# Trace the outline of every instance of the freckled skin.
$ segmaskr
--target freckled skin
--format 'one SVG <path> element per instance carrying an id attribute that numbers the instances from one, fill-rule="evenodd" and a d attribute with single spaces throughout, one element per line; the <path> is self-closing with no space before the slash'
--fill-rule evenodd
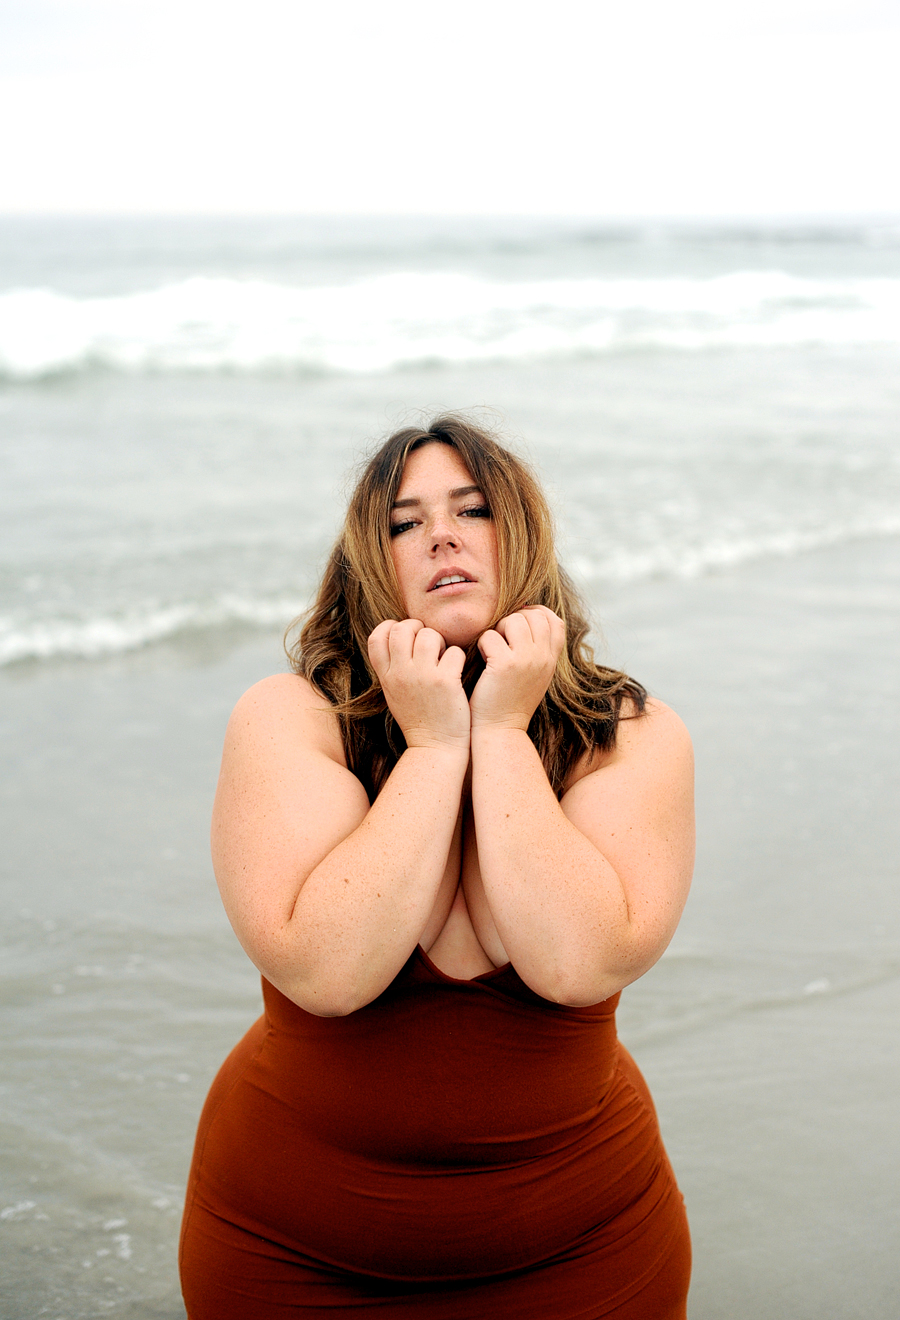
<path id="1" fill-rule="evenodd" d="M 496 532 L 482 493 L 474 487 L 472 477 L 453 449 L 443 444 L 429 444 L 409 455 L 392 515 L 392 556 L 408 616 L 437 631 L 447 646 L 469 647 L 494 620 L 499 592 Z M 461 573 L 472 581 L 429 591 L 436 575 Z"/>
<path id="2" fill-rule="evenodd" d="M 622 721 L 615 749 L 593 763 L 579 765 L 560 800 L 553 792 L 526 728 L 552 677 L 565 640 L 564 624 L 545 607 L 528 608 L 494 623 L 499 590 L 495 528 L 480 492 L 453 448 L 431 443 L 410 454 L 392 513 L 392 554 L 408 618 L 380 623 L 369 640 L 370 660 L 408 746 L 373 804 L 346 765 L 339 727 L 327 704 L 294 674 L 268 679 L 242 698 L 229 728 L 213 828 L 214 861 L 225 905 L 243 943 L 268 979 L 304 1009 L 326 1015 L 352 1011 L 383 992 L 420 942 L 441 969 L 465 979 L 510 960 L 523 980 L 544 998 L 575 1005 L 598 1003 L 649 969 L 671 938 L 687 892 L 692 862 L 692 773 L 689 741 L 678 718 L 657 702 L 641 718 Z M 486 664 L 469 701 L 460 683 L 465 648 L 476 640 Z M 465 578 L 451 586 L 435 586 L 447 575 Z"/>
<path id="3" fill-rule="evenodd" d="M 542 1000 L 575 1006 L 599 1004 L 652 966 L 669 941 L 687 892 L 692 856 L 691 747 L 677 716 L 653 701 L 644 716 L 623 721 L 613 750 L 578 764 L 558 800 L 526 729 L 554 674 L 566 639 L 564 622 L 545 607 L 531 607 L 496 621 L 498 586 L 496 534 L 483 498 L 453 450 L 433 443 L 409 456 L 393 514 L 392 552 L 408 618 L 381 621 L 368 640 L 370 661 L 407 745 L 373 803 L 347 766 L 339 724 L 327 701 L 298 675 L 277 675 L 245 693 L 229 724 L 213 822 L 213 857 L 224 903 L 240 940 L 273 988 L 299 1007 L 308 1038 L 333 1041 L 367 1033 L 310 1026 L 311 1018 L 350 1015 L 375 1001 L 407 968 L 426 968 L 427 958 L 411 957 L 419 944 L 438 970 L 464 982 L 504 964 L 539 997 L 534 1012 L 568 1031 L 577 1015 L 554 1013 Z M 582 1071 L 512 1045 L 529 1067 L 525 1085 L 510 1085 L 517 1064 L 499 1049 L 510 1033 L 489 1028 L 491 1041 L 479 1051 L 453 1017 L 454 1042 L 434 1032 L 433 999 L 425 1007 L 424 1049 L 444 1052 L 447 1112 L 469 1122 L 479 1103 L 487 1107 L 474 1125 L 481 1152 L 498 1094 L 539 1094 L 542 1114 L 551 1114 L 553 1160 L 558 1161 L 560 1126 L 540 1082 Z M 246 1124 L 222 1146 L 246 1165 L 272 1155 L 282 1175 L 282 1095 L 277 1120 Z M 627 1314 L 675 1316 L 672 1276 L 666 1273 L 665 1293 L 641 1294 Z M 212 1281 L 209 1241 L 220 1242 L 225 1216 L 216 1216 L 214 1231 L 192 1248 L 196 1280 Z M 436 1150 L 446 1151 L 447 1129 L 431 1093 L 418 1108 Z M 486 664 L 469 699 L 461 684 L 464 648 L 476 641 Z M 611 1040 L 610 1062 L 625 1075 L 627 1104 L 644 1084 Z M 638 1121 L 658 1170 L 662 1159 L 649 1097 Z M 453 1172 L 461 1225 L 471 1221 L 473 1185 Z M 590 1223 L 596 1224 L 594 1188 L 624 1182 L 590 1166 Z M 312 1214 L 312 1222 L 348 1226 L 361 1199 L 354 1187 L 352 1214 Z M 398 1048 L 418 1074 L 420 1055 L 405 1029 Z M 241 1288 L 228 1290 L 231 1307 L 246 1301 L 246 1251 L 241 1250 Z M 262 1181 L 263 1223 L 271 1225 L 273 1177 Z M 430 1201 L 454 1225 L 446 1185 Z M 644 1278 L 648 1257 L 643 1237 L 630 1258 Z M 427 1219 L 421 1227 L 431 1249 L 456 1233 L 429 1232 Z M 547 1199 L 573 1203 L 572 1184 L 563 1182 Z M 506 1250 L 519 1236 L 505 1231 L 506 1194 L 498 1221 Z M 229 1097 L 235 1095 L 233 1056 L 224 1073 Z M 528 1303 L 529 1314 L 553 1315 L 557 1294 L 545 1308 Z M 247 1197 L 241 1196 L 234 1222 L 247 1222 Z M 634 1143 L 628 1135 L 625 1168 L 634 1171 Z M 394 1122 L 393 1102 L 378 1107 L 376 1115 Z M 678 1278 L 686 1291 L 684 1232 Z M 203 1299 L 204 1315 L 216 1320 L 220 1309 Z M 263 1089 L 254 1082 L 245 1089 L 260 1103 Z M 536 1234 L 546 1246 L 547 1226 L 543 1215 Z M 672 1235 L 666 1219 L 664 1242 L 670 1260 Z M 318 1312 L 322 1294 L 319 1280 L 311 1307 Z M 213 1124 L 227 1107 L 215 1098 Z M 522 1027 L 518 997 L 513 1004 L 516 1028 Z M 384 1253 L 377 1243 L 377 1270 L 384 1270 Z M 584 1102 L 573 1108 L 582 1131 Z M 197 1145 L 206 1159 L 208 1128 Z M 258 1055 L 258 1035 L 250 1035 L 248 1048 Z M 381 1043 L 392 1041 L 390 1016 Z M 654 1182 L 650 1200 L 663 1206 Z M 356 1134 L 358 1113 L 345 1129 Z M 508 1160 L 509 1143 L 495 1147 Z"/>

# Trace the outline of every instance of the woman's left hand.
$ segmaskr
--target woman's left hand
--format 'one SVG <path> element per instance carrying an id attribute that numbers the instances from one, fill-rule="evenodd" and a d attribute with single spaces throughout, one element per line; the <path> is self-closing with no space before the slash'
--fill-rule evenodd
<path id="1" fill-rule="evenodd" d="M 476 727 L 500 727 L 527 730 L 533 713 L 544 697 L 565 644 L 566 634 L 563 621 L 546 606 L 532 606 L 501 619 L 495 629 L 488 630 L 479 638 L 478 645 L 486 666 L 474 689 L 470 702 L 473 732 Z"/>

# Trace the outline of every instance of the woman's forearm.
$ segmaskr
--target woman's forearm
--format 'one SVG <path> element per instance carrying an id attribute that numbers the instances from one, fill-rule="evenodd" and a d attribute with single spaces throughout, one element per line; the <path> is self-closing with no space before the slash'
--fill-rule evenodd
<path id="1" fill-rule="evenodd" d="M 468 755 L 464 748 L 407 748 L 364 818 L 303 880 L 287 921 L 268 944 L 265 973 L 287 995 L 309 1011 L 323 1015 L 345 1014 L 371 1001 L 391 982 L 417 943 L 439 896 L 453 846 Z"/>
<path id="2" fill-rule="evenodd" d="M 472 727 L 472 799 L 480 868 L 485 897 L 504 947 L 522 979 L 546 999 L 572 1004 L 597 1003 L 631 981 L 638 952 L 623 885 L 609 861 L 565 816 L 550 785 L 536 749 L 524 730 L 498 727 Z"/>

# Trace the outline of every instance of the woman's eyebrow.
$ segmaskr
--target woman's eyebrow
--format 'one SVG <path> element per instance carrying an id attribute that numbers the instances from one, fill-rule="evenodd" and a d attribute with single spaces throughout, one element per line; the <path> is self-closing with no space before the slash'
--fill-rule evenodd
<path id="1" fill-rule="evenodd" d="M 461 498 L 471 493 L 481 493 L 481 488 L 476 485 L 467 485 L 449 490 L 449 495 L 451 499 Z M 409 507 L 420 504 L 421 500 L 417 497 L 411 497 L 394 501 L 391 508 L 395 509 Z"/>

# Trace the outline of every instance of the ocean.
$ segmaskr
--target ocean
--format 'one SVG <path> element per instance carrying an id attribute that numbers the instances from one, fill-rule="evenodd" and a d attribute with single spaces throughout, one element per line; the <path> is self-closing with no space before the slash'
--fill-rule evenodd
<path id="1" fill-rule="evenodd" d="M 216 626 L 279 623 L 301 608 L 340 514 L 340 476 L 368 442 L 423 405 L 498 407 L 554 485 L 567 560 L 585 581 L 602 583 L 709 571 L 757 557 L 781 557 L 867 535 L 900 533 L 900 492 L 896 456 L 896 370 L 900 336 L 900 227 L 605 229 L 583 223 L 359 221 L 0 221 L 0 419 L 3 427 L 1 664 L 57 656 L 97 656 Z"/>
<path id="2" fill-rule="evenodd" d="M 205 838 L 224 722 L 242 688 L 284 665 L 280 634 L 307 602 L 338 526 L 353 466 L 392 428 L 446 410 L 468 409 L 500 428 L 546 478 L 564 560 L 595 611 L 597 648 L 679 708 L 696 734 L 701 837 L 694 894 L 671 952 L 623 998 L 621 1030 L 651 1082 L 696 1237 L 692 1318 L 896 1316 L 897 1142 L 890 1113 L 897 1082 L 897 718 L 900 713 L 900 222 L 874 219 L 720 224 L 495 218 L 54 218 L 0 219 L 0 729 L 4 733 L 0 1123 L 0 1318 L 183 1318 L 173 1261 L 180 1203 L 196 1118 L 214 1070 L 259 1009 L 259 983 L 219 910 Z"/>

